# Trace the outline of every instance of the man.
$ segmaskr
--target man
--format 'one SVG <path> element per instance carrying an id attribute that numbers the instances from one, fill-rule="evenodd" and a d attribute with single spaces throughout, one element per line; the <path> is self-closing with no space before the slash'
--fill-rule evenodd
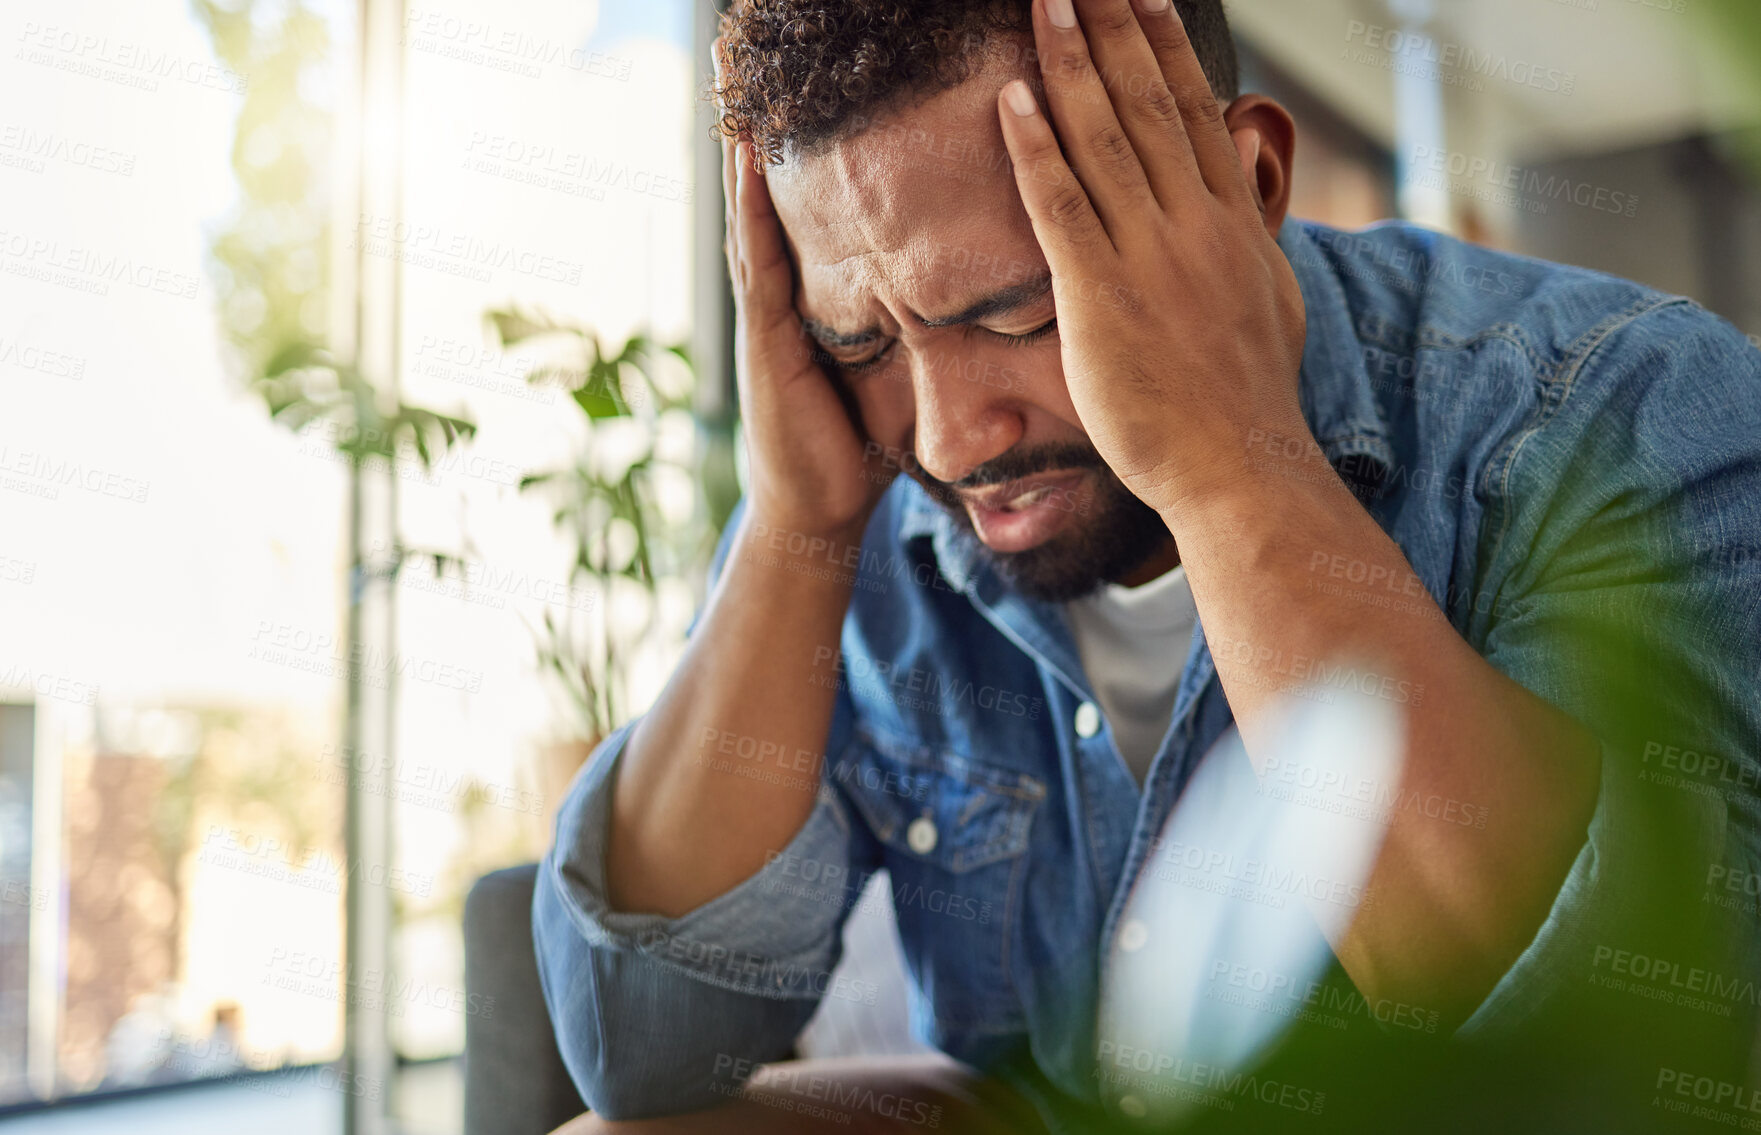
<path id="1" fill-rule="evenodd" d="M 1487 252 L 1401 225 L 1347 235 L 1286 219 L 1296 128 L 1281 106 L 1237 91 L 1233 51 L 1217 0 L 750 1 L 729 14 L 719 46 L 741 403 L 750 457 L 749 489 L 683 662 L 649 715 L 606 740 L 570 793 L 534 906 L 541 969 L 564 1058 L 594 1112 L 580 1131 L 1083 1130 L 1155 1111 L 1112 1075 L 1143 1057 L 1169 1090 L 1260 1131 L 1282 1119 L 1374 1114 L 1364 1069 L 1403 1067 L 1422 1085 L 1446 1068 L 1526 1068 L 1535 1049 L 1562 1060 L 1556 1085 L 1653 1131 L 1672 1111 L 1653 1101 L 1699 1079 L 1741 1090 L 1755 940 L 1753 907 L 1707 900 L 1711 889 L 1759 869 L 1761 565 L 1744 551 L 1761 544 L 1761 358 L 1735 330 L 1689 302 L 1607 277 Z M 1262 907 L 1312 907 L 1333 973 L 1305 985 L 1292 1021 L 1328 1004 L 1368 1007 L 1350 1048 L 1286 1040 L 1282 1078 L 1123 1049 L 1098 1023 L 1111 962 L 1128 952 L 1175 967 L 1192 943 L 1148 937 L 1131 895 L 1171 867 L 1191 892 L 1258 890 Z M 1290 745 L 1291 708 L 1351 692 L 1394 714 L 1400 766 L 1358 782 L 1375 834 L 1361 876 L 1290 892 L 1205 847 L 1170 848 L 1167 824 L 1194 779 L 1236 766 L 1274 791 Z M 954 1062 L 781 1065 L 820 999 L 863 995 L 837 986 L 841 927 L 870 872 L 888 873 L 923 1037 Z M 1663 1003 L 1662 958 L 1711 1008 Z"/>

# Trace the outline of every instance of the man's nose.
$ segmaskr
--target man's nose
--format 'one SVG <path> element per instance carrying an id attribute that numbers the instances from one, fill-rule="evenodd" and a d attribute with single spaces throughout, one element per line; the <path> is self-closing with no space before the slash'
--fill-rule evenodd
<path id="1" fill-rule="evenodd" d="M 967 377 L 982 372 L 982 361 L 966 356 L 930 351 L 914 360 L 912 371 L 915 409 L 914 457 L 927 474 L 943 482 L 955 482 L 1016 445 L 1025 429 L 1019 409 L 1010 405 L 1006 391 Z"/>

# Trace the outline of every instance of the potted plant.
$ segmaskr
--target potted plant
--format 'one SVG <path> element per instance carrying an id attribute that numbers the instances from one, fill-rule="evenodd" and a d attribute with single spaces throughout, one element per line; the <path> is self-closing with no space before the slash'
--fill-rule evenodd
<path id="1" fill-rule="evenodd" d="M 579 607 L 548 611 L 534 629 L 537 664 L 563 708 L 565 737 L 541 753 L 544 798 L 553 805 L 592 749 L 631 715 L 630 669 L 637 653 L 652 639 L 663 588 L 673 581 L 693 578 L 707 562 L 714 540 L 697 474 L 692 367 L 684 346 L 662 344 L 640 330 L 611 348 L 594 331 L 540 314 L 511 309 L 487 314 L 492 335 L 504 347 L 528 347 L 540 352 L 541 361 L 528 374 L 528 381 L 563 389 L 580 415 L 586 438 L 571 466 L 527 473 L 520 491 L 542 495 L 552 506 L 551 520 L 570 548 L 569 584 L 591 598 Z"/>

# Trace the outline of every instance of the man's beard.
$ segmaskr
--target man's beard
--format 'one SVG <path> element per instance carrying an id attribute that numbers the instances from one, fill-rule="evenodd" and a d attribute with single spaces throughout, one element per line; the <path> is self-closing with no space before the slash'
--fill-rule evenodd
<path id="1" fill-rule="evenodd" d="M 913 460 L 904 461 L 908 473 L 956 517 L 962 536 L 974 543 L 1011 585 L 1030 598 L 1058 604 L 1090 595 L 1105 583 L 1118 580 L 1144 564 L 1173 538 L 1158 514 L 1129 491 L 1091 445 L 1068 443 L 1009 450 L 952 485 L 931 477 Z M 995 553 L 980 541 L 957 490 L 1005 483 L 1048 472 L 1064 472 L 1086 468 L 1098 473 L 1087 514 L 1043 544 L 1019 553 Z"/>

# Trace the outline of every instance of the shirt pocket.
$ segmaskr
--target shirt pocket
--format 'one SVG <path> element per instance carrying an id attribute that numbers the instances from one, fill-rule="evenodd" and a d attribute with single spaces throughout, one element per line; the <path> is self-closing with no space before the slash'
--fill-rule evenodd
<path id="1" fill-rule="evenodd" d="M 1034 777 L 946 750 L 863 729 L 831 772 L 880 844 L 905 958 L 933 1020 L 931 1042 L 959 1057 L 960 1036 L 1020 1029 L 1024 1015 L 1008 973 L 1032 822 L 1047 789 Z"/>

